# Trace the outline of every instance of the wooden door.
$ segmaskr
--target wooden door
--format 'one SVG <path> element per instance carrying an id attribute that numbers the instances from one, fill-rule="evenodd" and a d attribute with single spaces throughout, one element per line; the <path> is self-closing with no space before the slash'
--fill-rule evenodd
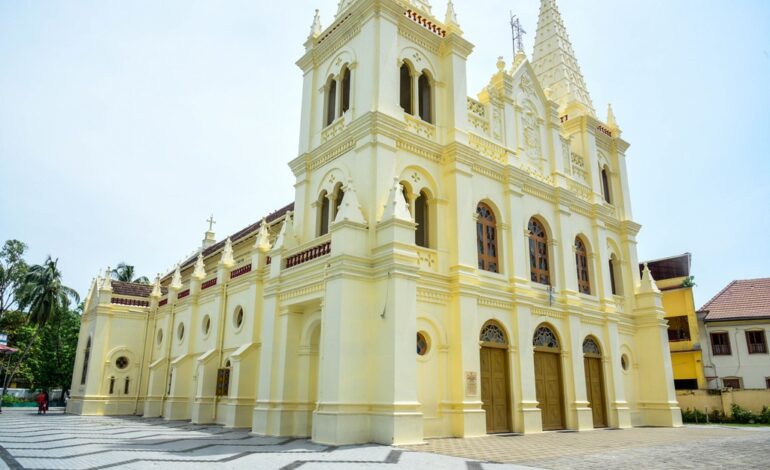
<path id="1" fill-rule="evenodd" d="M 480 354 L 481 390 L 483 408 L 486 413 L 487 433 L 511 432 L 510 420 L 508 372 L 507 361 L 507 349 L 482 347 Z"/>
<path id="2" fill-rule="evenodd" d="M 594 427 L 607 427 L 606 407 L 605 402 L 603 377 L 602 368 L 602 359 L 597 357 L 585 357 L 584 362 L 585 376 L 589 405 L 592 411 Z"/>
<path id="3" fill-rule="evenodd" d="M 534 353 L 535 370 L 536 396 L 539 403 L 538 406 L 541 410 L 543 430 L 555 430 L 564 429 L 564 419 L 560 361 L 560 357 L 559 353 L 539 352 Z"/>

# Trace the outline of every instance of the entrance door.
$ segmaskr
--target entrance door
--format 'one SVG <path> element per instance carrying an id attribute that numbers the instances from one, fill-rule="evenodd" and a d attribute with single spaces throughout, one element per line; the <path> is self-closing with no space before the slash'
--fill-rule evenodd
<path id="1" fill-rule="evenodd" d="M 511 432 L 510 419 L 507 365 L 507 349 L 487 347 L 482 347 L 480 354 L 481 390 L 483 407 L 486 413 L 487 433 Z"/>
<path id="2" fill-rule="evenodd" d="M 563 403 L 561 377 L 560 358 L 559 353 L 543 352 L 535 351 L 534 356 L 536 391 L 536 396 L 539 403 L 538 407 L 541 409 L 542 421 L 543 430 L 555 430 L 564 429 Z"/>
<path id="3" fill-rule="evenodd" d="M 592 412 L 594 427 L 607 427 L 606 403 L 604 391 L 602 360 L 601 351 L 598 344 L 591 336 L 584 340 L 583 346 L 585 378 L 587 391 L 587 398 Z"/>
<path id="4" fill-rule="evenodd" d="M 602 364 L 600 358 L 590 357 L 584 357 L 584 363 L 588 400 L 592 411 L 594 427 L 606 427 L 607 423 L 605 410 L 604 387 L 602 373 Z"/>

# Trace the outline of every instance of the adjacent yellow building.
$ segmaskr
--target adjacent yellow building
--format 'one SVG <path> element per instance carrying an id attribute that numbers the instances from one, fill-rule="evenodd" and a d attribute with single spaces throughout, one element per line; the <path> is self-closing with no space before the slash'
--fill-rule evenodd
<path id="1" fill-rule="evenodd" d="M 694 302 L 692 277 L 690 272 L 691 262 L 691 253 L 646 262 L 662 294 L 663 306 L 668 324 L 668 339 L 674 378 L 675 389 L 684 390 L 705 389 L 707 385 L 703 370 L 701 337 Z"/>
<path id="2" fill-rule="evenodd" d="M 636 237 L 641 227 L 632 220 L 625 151 L 629 148 L 610 108 L 605 119 L 598 118 L 554 0 L 542 0 L 532 62 L 519 50 L 512 64 L 499 59 L 488 83 L 474 98 L 467 95 L 466 62 L 474 47 L 464 36 L 451 0 L 441 20 L 428 0 L 343 0 L 330 26 L 324 28 L 317 13 L 298 64 L 304 77 L 298 156 L 289 163 L 295 177 L 293 203 L 217 243 L 209 231 L 199 251 L 150 287 L 97 279 L 86 299 L 68 412 L 84 414 L 135 414 L 251 428 L 256 435 L 309 436 L 320 443 L 413 443 L 437 436 L 478 436 L 490 433 L 680 424 L 661 295 L 648 269 L 637 270 Z"/>

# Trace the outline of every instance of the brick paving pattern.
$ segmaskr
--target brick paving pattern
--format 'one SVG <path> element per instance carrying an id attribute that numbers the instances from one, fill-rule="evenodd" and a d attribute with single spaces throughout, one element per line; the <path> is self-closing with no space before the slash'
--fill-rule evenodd
<path id="1" fill-rule="evenodd" d="M 550 469 L 606 468 L 617 469 L 716 469 L 721 468 L 770 469 L 770 428 L 744 428 L 720 426 L 687 426 L 683 428 L 638 428 L 626 430 L 600 430 L 585 432 L 557 432 L 529 435 L 498 435 L 464 439 L 429 439 L 426 444 L 403 447 L 410 450 L 430 452 L 489 462 L 501 462 Z"/>

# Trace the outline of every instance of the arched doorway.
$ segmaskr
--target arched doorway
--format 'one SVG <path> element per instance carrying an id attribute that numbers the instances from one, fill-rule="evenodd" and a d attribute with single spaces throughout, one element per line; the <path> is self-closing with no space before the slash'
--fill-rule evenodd
<path id="1" fill-rule="evenodd" d="M 508 365 L 508 342 L 504 331 L 497 323 L 489 322 L 482 328 L 480 336 L 481 347 L 480 356 L 480 369 L 482 406 L 486 413 L 487 433 L 493 433 L 511 432 L 510 395 Z"/>
<path id="2" fill-rule="evenodd" d="M 606 401 L 605 399 L 601 350 L 595 339 L 589 336 L 584 340 L 583 345 L 585 378 L 587 391 L 587 398 L 592 412 L 594 427 L 607 427 Z"/>
<path id="3" fill-rule="evenodd" d="M 541 413 L 543 430 L 559 430 L 565 428 L 563 392 L 560 355 L 561 351 L 559 341 L 553 330 L 549 326 L 541 325 L 536 330 L 533 338 L 536 396 Z"/>

